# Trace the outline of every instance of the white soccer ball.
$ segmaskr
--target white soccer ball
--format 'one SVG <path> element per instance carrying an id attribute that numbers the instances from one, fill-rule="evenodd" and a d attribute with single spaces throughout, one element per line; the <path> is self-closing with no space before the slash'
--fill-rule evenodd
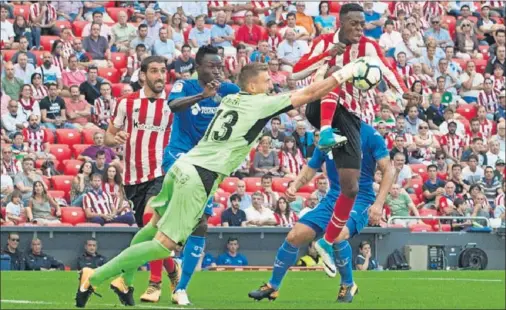
<path id="1" fill-rule="evenodd" d="M 380 65 L 380 60 L 376 58 L 367 57 L 367 61 L 365 58 L 358 59 L 355 67 L 355 71 L 353 75 L 353 86 L 363 91 L 368 91 L 374 88 L 379 84 L 383 77 Z"/>

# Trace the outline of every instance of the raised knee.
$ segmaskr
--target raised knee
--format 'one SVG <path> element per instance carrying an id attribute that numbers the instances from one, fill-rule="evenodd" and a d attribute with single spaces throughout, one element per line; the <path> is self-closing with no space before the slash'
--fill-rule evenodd
<path id="1" fill-rule="evenodd" d="M 308 228 L 306 230 L 306 226 L 297 224 L 296 225 L 288 234 L 286 238 L 286 241 L 292 245 L 298 247 L 304 246 L 314 239 L 314 232 Z"/>
<path id="2" fill-rule="evenodd" d="M 342 193 L 348 197 L 350 198 L 354 198 L 357 196 L 359 188 L 357 182 L 350 182 L 343 186 L 341 187 Z"/>

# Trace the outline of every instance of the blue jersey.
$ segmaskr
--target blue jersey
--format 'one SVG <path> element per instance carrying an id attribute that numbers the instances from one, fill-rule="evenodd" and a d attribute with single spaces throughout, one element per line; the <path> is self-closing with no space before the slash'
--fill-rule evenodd
<path id="1" fill-rule="evenodd" d="M 362 154 L 361 171 L 359 182 L 359 191 L 357 197 L 357 202 L 366 202 L 360 205 L 369 205 L 374 203 L 376 196 L 373 187 L 375 170 L 377 161 L 390 156 L 383 137 L 372 127 L 362 121 L 360 133 Z M 334 201 L 338 198 L 340 191 L 339 176 L 336 167 L 332 158 L 316 148 L 312 157 L 308 164 L 309 167 L 316 170 L 320 168 L 325 161 L 326 165 L 327 175 L 330 182 L 330 188 L 324 199 Z"/>
<path id="2" fill-rule="evenodd" d="M 235 256 L 231 256 L 228 252 L 223 253 L 225 254 L 220 255 L 217 259 L 216 263 L 217 265 L 236 266 L 246 266 L 248 265 L 248 261 L 246 257 L 240 253 L 236 253 L 236 255 Z"/>
<path id="3" fill-rule="evenodd" d="M 186 153 L 194 147 L 198 143 L 205 133 L 218 108 L 222 98 L 230 94 L 238 93 L 240 90 L 237 85 L 230 83 L 221 83 L 216 96 L 204 99 L 195 104 L 191 107 L 175 113 L 168 147 L 173 154 Z M 203 89 L 200 85 L 198 79 L 191 79 L 189 80 L 179 80 L 174 84 L 168 99 L 169 102 L 176 99 L 192 96 L 202 93 Z"/>

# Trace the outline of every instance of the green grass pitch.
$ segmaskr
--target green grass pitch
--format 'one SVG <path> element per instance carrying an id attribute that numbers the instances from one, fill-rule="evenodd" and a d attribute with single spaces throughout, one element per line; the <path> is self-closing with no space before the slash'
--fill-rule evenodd
<path id="1" fill-rule="evenodd" d="M 365 272 L 355 273 L 355 280 L 359 287 L 359 293 L 352 304 L 339 304 L 335 302 L 339 280 L 327 278 L 323 272 L 289 272 L 284 282 L 278 299 L 273 302 L 266 301 L 255 302 L 246 297 L 249 291 L 256 288 L 269 278 L 270 272 L 200 272 L 195 274 L 188 292 L 193 305 L 185 308 L 201 309 L 220 308 L 248 309 L 308 309 L 312 308 L 363 309 L 379 308 L 390 309 L 424 308 L 429 309 L 460 309 L 464 308 L 485 309 L 505 309 L 505 271 L 499 271 L 397 272 Z M 74 296 L 77 286 L 77 272 L 1 272 L 1 309 L 65 309 L 74 308 Z M 108 285 L 104 285 L 97 290 L 103 297 L 92 296 L 88 304 L 88 309 L 110 309 L 122 307 Z M 138 302 L 136 308 L 165 309 L 179 309 L 171 304 L 168 292 L 168 279 L 165 279 L 162 301 L 156 304 L 142 304 Z M 145 288 L 148 276 L 148 272 L 138 272 L 135 283 L 137 301 Z"/>

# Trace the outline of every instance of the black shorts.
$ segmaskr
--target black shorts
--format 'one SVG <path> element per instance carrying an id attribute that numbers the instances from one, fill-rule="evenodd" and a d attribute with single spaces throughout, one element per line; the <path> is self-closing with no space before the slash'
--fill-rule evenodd
<path id="1" fill-rule="evenodd" d="M 356 115 L 351 113 L 346 109 L 340 105 L 338 105 L 332 123 L 332 128 L 337 129 L 337 134 L 344 136 L 348 139 L 348 142 L 342 147 L 333 148 L 332 152 L 335 164 L 338 169 L 355 169 L 360 170 L 362 157 L 360 133 L 361 121 Z M 320 129 L 320 101 L 318 100 L 307 105 L 306 110 L 306 116 L 309 122 L 316 128 Z"/>
<path id="2" fill-rule="evenodd" d="M 150 198 L 156 196 L 160 191 L 162 187 L 164 176 L 161 176 L 154 179 L 140 184 L 134 185 L 127 185 L 124 187 L 126 196 L 128 200 L 131 200 L 134 206 L 135 216 L 136 222 L 139 227 L 143 227 L 143 216 L 146 204 Z"/>

